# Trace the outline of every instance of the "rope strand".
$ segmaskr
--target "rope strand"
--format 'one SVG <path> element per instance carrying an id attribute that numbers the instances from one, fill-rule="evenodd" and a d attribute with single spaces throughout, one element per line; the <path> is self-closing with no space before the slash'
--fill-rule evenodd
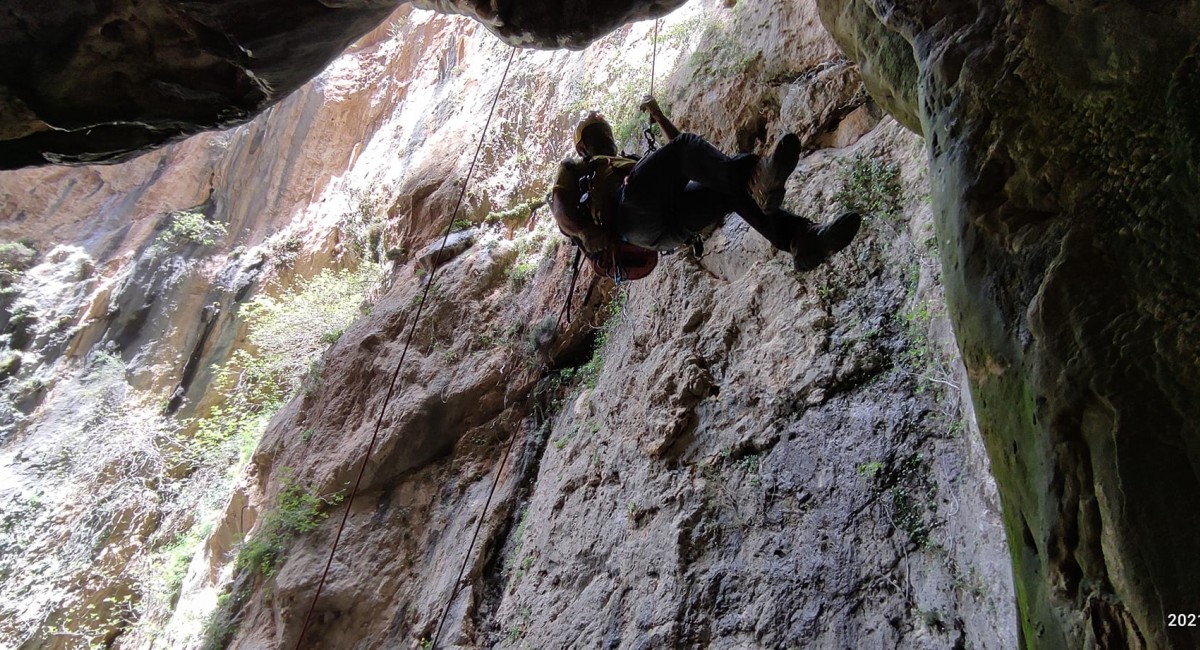
<path id="1" fill-rule="evenodd" d="M 431 650 L 436 650 L 446 618 L 453 603 L 462 587 L 462 579 L 468 564 L 484 520 L 490 508 L 491 502 L 515 440 L 518 433 L 514 431 L 510 435 L 486 500 L 483 514 L 478 520 L 468 548 L 455 581 L 455 586 L 442 611 L 435 634 L 430 644 Z"/>
<path id="2" fill-rule="evenodd" d="M 657 44 L 660 19 L 656 19 L 654 25 L 651 67 L 650 82 L 650 95 L 654 97 L 655 81 L 655 73 L 657 49 Z"/>
<path id="3" fill-rule="evenodd" d="M 340 524 L 315 593 L 305 618 L 304 624 L 294 650 L 300 650 L 334 558 L 348 519 L 351 508 L 359 489 L 369 460 L 377 442 L 383 419 L 391 399 L 394 395 L 397 381 L 436 275 L 437 267 L 435 266 L 430 272 L 420 303 L 410 325 L 401 356 L 392 374 L 387 393 L 379 412 L 371 439 L 360 466 L 343 514 Z M 516 51 L 515 47 L 510 49 L 510 54 L 488 114 L 480 140 L 464 181 L 454 210 L 447 222 L 444 236 L 435 259 L 439 259 L 446 245 L 479 156 L 499 98 Z"/>
<path id="4" fill-rule="evenodd" d="M 657 45 L 659 25 L 661 19 L 656 19 L 654 25 L 650 78 L 650 97 L 654 98 L 655 81 L 656 71 Z M 653 116 L 648 116 L 648 123 L 646 127 L 643 131 L 643 135 L 648 153 L 656 150 L 657 146 L 654 135 L 654 130 L 655 122 Z"/>

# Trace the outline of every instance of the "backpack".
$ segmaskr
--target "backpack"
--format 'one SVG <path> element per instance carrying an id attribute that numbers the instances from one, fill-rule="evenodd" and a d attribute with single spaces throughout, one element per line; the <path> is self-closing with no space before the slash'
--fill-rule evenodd
<path id="1" fill-rule="evenodd" d="M 658 263 L 658 252 L 653 250 L 644 248 L 625 242 L 619 242 L 615 248 L 588 256 L 589 261 L 595 273 L 605 276 L 617 281 L 635 280 L 643 278 L 650 274 Z"/>
<path id="2" fill-rule="evenodd" d="M 618 282 L 644 278 L 657 266 L 659 252 L 620 241 L 614 248 L 586 254 L 582 241 L 564 230 L 560 221 L 560 231 L 572 241 L 576 248 L 573 270 L 567 297 L 559 317 L 560 323 L 564 315 L 570 321 L 571 305 L 582 259 L 585 255 L 595 274 L 588 288 L 583 304 L 587 304 L 600 277 L 607 277 Z M 590 218 L 595 226 L 611 227 L 618 209 L 619 189 L 638 161 L 630 157 L 595 156 L 587 160 L 589 172 L 578 178 L 580 217 Z M 566 216 L 579 224 L 571 213 Z M 553 202 L 548 194 L 547 203 Z"/>
<path id="3" fill-rule="evenodd" d="M 609 277 L 617 282 L 640 279 L 647 275 L 657 266 L 658 252 L 621 241 L 616 248 L 586 255 L 595 274 L 586 292 L 583 304 L 587 304 L 598 281 L 601 276 Z M 570 322 L 571 304 L 580 267 L 581 259 L 585 254 L 582 244 L 576 238 L 570 237 L 576 248 L 571 280 L 564 305 L 559 317 L 560 324 L 563 316 Z"/>

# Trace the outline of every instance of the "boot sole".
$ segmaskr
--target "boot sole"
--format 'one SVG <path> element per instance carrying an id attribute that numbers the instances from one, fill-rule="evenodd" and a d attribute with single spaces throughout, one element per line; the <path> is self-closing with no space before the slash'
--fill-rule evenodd
<path id="1" fill-rule="evenodd" d="M 770 157 L 763 165 L 761 185 L 763 189 L 755 193 L 754 197 L 764 214 L 771 214 L 779 210 L 785 197 L 785 185 L 787 180 L 794 171 L 798 164 L 800 155 L 801 145 L 799 138 L 794 134 L 785 134 Z"/>
<path id="2" fill-rule="evenodd" d="M 819 245 L 818 250 L 794 253 L 793 258 L 795 271 L 808 272 L 814 270 L 834 254 L 846 248 L 856 236 L 861 226 L 862 219 L 860 214 L 849 212 L 841 215 L 818 229 L 817 234 Z"/>

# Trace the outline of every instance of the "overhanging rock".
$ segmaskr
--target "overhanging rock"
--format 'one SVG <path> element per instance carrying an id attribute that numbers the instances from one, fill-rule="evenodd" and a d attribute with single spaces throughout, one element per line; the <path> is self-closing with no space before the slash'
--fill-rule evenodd
<path id="1" fill-rule="evenodd" d="M 47 164 L 115 163 L 197 132 L 243 123 L 306 83 L 351 43 L 385 20 L 401 3 L 394 0 L 245 0 L 237 2 L 173 2 L 169 0 L 115 0 L 103 3 L 79 3 L 66 0 L 14 0 L 0 16 L 0 162 L 0 170 Z M 415 4 L 443 12 L 470 15 L 515 46 L 579 48 L 626 22 L 664 13 L 682 4 L 682 0 L 603 0 L 483 2 L 479 0 L 434 0 Z"/>

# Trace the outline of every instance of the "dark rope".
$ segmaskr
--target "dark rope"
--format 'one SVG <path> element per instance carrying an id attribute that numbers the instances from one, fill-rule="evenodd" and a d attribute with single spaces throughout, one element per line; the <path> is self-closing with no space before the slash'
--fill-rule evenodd
<path id="1" fill-rule="evenodd" d="M 654 24 L 652 56 L 651 65 L 650 88 L 650 95 L 654 97 L 655 75 L 658 34 L 660 19 L 656 19 Z"/>
<path id="2" fill-rule="evenodd" d="M 655 74 L 657 51 L 657 45 L 659 25 L 661 19 L 656 19 L 654 25 L 650 81 L 650 96 L 654 98 Z M 643 131 L 643 135 L 645 140 L 648 153 L 656 151 L 657 147 L 653 132 L 654 123 L 653 118 L 649 118 L 648 126 Z"/>
<path id="3" fill-rule="evenodd" d="M 357 494 L 368 463 L 377 441 L 387 407 L 395 392 L 398 377 L 418 324 L 437 270 L 436 264 L 431 271 L 415 315 L 412 319 L 401 356 L 391 377 L 388 390 L 375 423 L 373 434 L 360 466 L 357 476 L 349 497 L 346 501 L 346 507 L 311 604 L 306 615 L 304 625 L 294 649 L 300 649 L 325 583 L 340 540 L 345 528 L 353 502 Z M 464 181 L 454 211 L 447 221 L 445 234 L 435 260 L 440 258 L 448 240 L 454 222 L 459 212 L 465 193 L 481 151 L 498 100 L 516 51 L 513 47 L 501 79 L 478 145 Z"/>
<path id="4" fill-rule="evenodd" d="M 565 313 L 566 321 L 568 324 L 571 319 L 570 313 L 572 301 L 581 265 L 582 253 L 582 244 L 577 244 L 574 258 L 572 275 L 566 300 L 556 323 L 555 330 L 557 331 L 561 325 Z"/>
<path id="5" fill-rule="evenodd" d="M 499 464 L 491 487 L 488 494 L 483 513 L 478 520 L 466 554 L 455 582 L 455 587 L 440 616 L 438 626 L 430 645 L 431 649 L 436 649 L 449 610 L 462 587 L 462 579 L 483 523 L 488 511 L 501 475 L 511 451 L 514 442 L 517 436 L 517 432 L 512 432 L 510 436 L 503 455 Z"/>

